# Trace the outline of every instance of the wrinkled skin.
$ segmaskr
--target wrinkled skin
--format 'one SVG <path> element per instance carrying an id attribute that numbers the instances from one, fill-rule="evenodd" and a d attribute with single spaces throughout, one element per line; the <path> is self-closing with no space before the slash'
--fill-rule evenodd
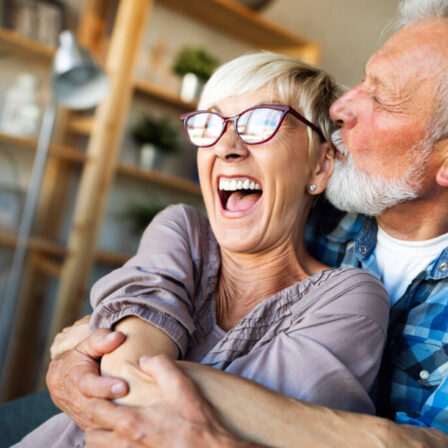
<path id="1" fill-rule="evenodd" d="M 52 344 L 50 349 L 51 359 L 53 359 L 65 352 L 72 349 L 86 338 L 88 337 L 89 333 L 89 325 L 90 315 L 87 315 L 75 322 L 72 326 L 64 328 L 61 332 L 56 335 L 55 339 Z"/>
<path id="2" fill-rule="evenodd" d="M 89 448 L 153 447 L 162 448 L 196 448 L 201 446 L 214 447 L 254 447 L 259 446 L 236 438 L 223 428 L 210 406 L 201 395 L 194 384 L 171 359 L 164 355 L 145 359 L 140 362 L 141 369 L 155 380 L 160 392 L 159 398 L 147 406 L 127 408 L 122 407 L 114 416 L 114 421 L 103 415 L 102 426 L 111 430 L 99 429 L 89 429 L 86 433 L 86 441 Z"/>
<path id="3" fill-rule="evenodd" d="M 116 349 L 125 339 L 125 335 L 119 332 L 114 332 L 104 329 L 99 329 L 93 333 L 73 348 L 58 355 L 51 361 L 46 378 L 51 397 L 55 404 L 74 420 L 83 429 L 98 426 L 98 416 L 107 415 L 116 405 L 104 398 L 116 398 L 126 395 L 128 391 L 128 385 L 122 380 L 117 378 L 100 376 L 98 359 L 103 355 Z"/>

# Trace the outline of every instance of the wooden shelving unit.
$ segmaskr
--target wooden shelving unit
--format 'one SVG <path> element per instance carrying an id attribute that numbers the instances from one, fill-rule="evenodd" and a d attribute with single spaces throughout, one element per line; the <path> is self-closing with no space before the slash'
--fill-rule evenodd
<path id="1" fill-rule="evenodd" d="M 319 44 L 289 30 L 233 0 L 156 0 L 161 4 L 170 8 L 176 12 L 187 16 L 232 36 L 250 43 L 259 48 L 286 54 L 303 59 L 307 62 L 318 63 L 320 52 Z"/>
<path id="2" fill-rule="evenodd" d="M 49 149 L 49 155 L 53 157 L 61 158 L 69 161 L 83 163 L 88 160 L 86 154 L 79 150 L 70 147 L 65 145 L 52 144 Z M 10 135 L 0 132 L 0 147 L 2 144 L 6 144 L 35 151 L 37 146 L 37 140 L 33 138 L 27 138 L 14 136 Z"/>
<path id="3" fill-rule="evenodd" d="M 63 258 L 69 255 L 69 251 L 62 245 L 40 238 L 30 238 L 27 245 L 27 249 L 32 252 L 37 252 L 42 255 Z M 95 255 L 95 260 L 100 263 L 108 265 L 121 265 L 133 255 L 130 253 L 99 249 Z M 16 236 L 2 232 L 0 235 L 0 247 L 12 249 L 16 248 L 17 240 Z M 54 268 L 52 272 L 56 272 Z"/>
<path id="4" fill-rule="evenodd" d="M 38 238 L 30 238 L 27 246 L 28 250 L 42 253 L 48 255 L 54 256 L 63 257 L 67 256 L 68 252 L 66 248 L 53 242 L 48 241 Z M 6 247 L 11 249 L 15 248 L 17 242 L 15 236 L 2 233 L 0 235 L 0 246 Z"/>
<path id="5" fill-rule="evenodd" d="M 201 191 L 199 185 L 192 181 L 178 177 L 169 175 L 153 170 L 146 170 L 130 165 L 122 163 L 117 164 L 117 172 L 121 174 L 147 181 L 176 190 L 194 195 L 201 196 Z"/>
<path id="6" fill-rule="evenodd" d="M 194 110 L 197 106 L 197 102 L 186 102 L 182 100 L 178 94 L 167 89 L 162 86 L 143 80 L 134 80 L 134 94 L 146 95 L 152 98 L 168 103 L 181 109 L 190 110 Z"/>
<path id="7" fill-rule="evenodd" d="M 24 37 L 17 33 L 8 29 L 0 28 L 0 56 L 9 56 L 11 55 L 35 62 L 36 61 L 50 63 L 55 53 L 55 49 L 49 46 Z"/>
<path id="8" fill-rule="evenodd" d="M 109 23 L 104 11 L 111 10 L 109 0 L 85 0 L 80 23 L 79 40 L 99 57 L 111 77 L 111 92 L 93 116 L 70 112 L 61 120 L 62 138 L 56 141 L 67 141 L 68 145 L 52 144 L 49 149 L 49 159 L 45 174 L 45 182 L 37 215 L 46 216 L 41 227 L 36 226 L 37 237 L 31 237 L 26 245 L 30 256 L 24 282 L 22 310 L 18 318 L 20 325 L 17 331 L 21 338 L 15 350 L 15 359 L 8 372 L 8 377 L 16 389 L 9 398 L 13 397 L 20 388 L 16 384 L 24 384 L 39 368 L 37 359 L 25 355 L 34 353 L 39 327 L 38 319 L 50 287 L 50 277 L 59 278 L 59 284 L 50 331 L 45 327 L 46 334 L 53 334 L 72 322 L 83 305 L 86 285 L 94 262 L 114 266 L 122 265 L 132 254 L 95 248 L 95 233 L 104 215 L 104 206 L 115 175 L 136 179 L 189 195 L 197 202 L 201 195 L 199 186 L 192 181 L 118 162 L 117 147 L 121 139 L 132 96 L 147 97 L 183 111 L 196 108 L 197 104 L 182 101 L 178 93 L 142 79 L 133 79 L 132 70 L 141 41 L 146 18 L 150 16 L 153 3 L 167 7 L 191 20 L 195 20 L 237 39 L 243 40 L 254 47 L 286 54 L 314 63 L 319 63 L 320 48 L 318 44 L 292 32 L 232 0 L 118 0 L 115 21 L 110 39 L 104 35 Z M 45 65 L 50 68 L 55 52 L 54 48 L 26 38 L 12 31 L 0 28 L 0 57 L 20 58 L 34 64 Z M 74 199 L 70 195 L 70 182 L 74 179 L 73 166 L 82 167 L 67 246 L 56 242 L 64 213 L 64 206 Z M 4 144 L 35 152 L 37 139 L 16 137 L 0 133 L 0 146 Z M 16 248 L 16 236 L 2 232 L 0 236 L 0 247 Z M 78 137 L 91 137 L 85 152 L 75 148 L 73 142 L 86 143 Z M 109 51 L 106 58 L 99 51 L 107 40 Z M 21 390 L 19 394 L 30 392 L 30 388 Z"/>
<path id="9" fill-rule="evenodd" d="M 118 163 L 116 168 L 118 174 L 136 178 L 175 190 L 199 196 L 201 193 L 199 185 L 194 182 L 187 179 L 169 175 L 153 170 L 145 170 L 138 167 L 123 163 Z M 50 156 L 67 160 L 73 162 L 85 163 L 88 159 L 87 155 L 81 151 L 64 145 L 51 145 L 49 152 Z M 11 136 L 0 132 L 0 144 L 5 143 L 30 150 L 35 151 L 37 144 L 37 140 L 32 138 L 27 138 Z"/>

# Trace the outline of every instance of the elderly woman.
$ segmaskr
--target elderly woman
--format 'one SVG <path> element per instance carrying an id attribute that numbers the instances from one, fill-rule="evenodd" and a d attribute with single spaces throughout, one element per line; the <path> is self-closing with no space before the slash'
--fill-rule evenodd
<path id="1" fill-rule="evenodd" d="M 101 364 L 103 373 L 124 377 L 130 383 L 130 393 L 120 402 L 132 405 L 143 405 L 157 394 L 149 379 L 137 368 L 140 356 L 164 353 L 178 359 L 197 362 L 254 380 L 273 390 L 298 398 L 341 409 L 369 413 L 375 412 L 368 394 L 378 370 L 387 328 L 388 304 L 387 294 L 378 280 L 366 272 L 356 269 L 329 269 L 307 254 L 303 235 L 306 218 L 316 196 L 324 191 L 332 170 L 334 153 L 329 141 L 334 128 L 327 111 L 340 92 L 334 82 L 324 71 L 287 57 L 270 53 L 259 53 L 238 58 L 220 67 L 205 87 L 198 110 L 181 116 L 187 137 L 198 149 L 197 159 L 200 181 L 208 218 L 186 205 L 171 206 L 157 216 L 145 231 L 137 254 L 121 268 L 101 279 L 92 290 L 93 317 L 91 327 L 117 328 L 127 334 L 127 340 L 120 348 L 104 357 Z M 62 414 L 54 418 L 26 438 L 21 446 L 77 446 L 82 443 L 82 432 Z"/>

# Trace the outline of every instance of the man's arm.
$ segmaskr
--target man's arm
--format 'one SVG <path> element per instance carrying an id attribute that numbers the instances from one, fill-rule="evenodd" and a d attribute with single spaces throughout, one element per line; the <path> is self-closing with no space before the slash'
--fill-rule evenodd
<path id="1" fill-rule="evenodd" d="M 159 388 L 159 400 L 146 407 L 129 407 L 119 406 L 100 398 L 117 398 L 110 386 L 124 384 L 115 378 L 99 377 L 99 364 L 94 360 L 123 342 L 124 335 L 115 332 L 110 340 L 106 340 L 107 330 L 98 330 L 74 349 L 51 362 L 48 378 L 48 385 L 55 403 L 84 428 L 101 427 L 115 431 L 116 445 L 108 444 L 108 448 L 119 447 L 125 438 L 130 447 L 134 440 L 139 439 L 139 446 L 150 446 L 148 431 L 161 423 L 172 426 L 164 436 L 164 446 L 177 446 L 174 440 L 182 433 L 184 447 L 199 447 L 198 437 L 209 446 L 233 446 L 248 446 L 228 431 L 269 446 L 289 446 L 338 447 L 342 446 L 370 448 L 385 447 L 428 447 L 435 448 L 448 446 L 448 436 L 437 430 L 395 424 L 387 420 L 369 416 L 338 411 L 288 398 L 247 380 L 206 366 L 183 362 L 177 363 L 195 382 L 206 398 L 216 410 L 215 418 L 219 426 L 213 423 L 211 408 L 198 392 L 188 389 L 189 380 L 181 370 L 166 358 L 141 363 L 142 367 L 157 381 Z M 191 428 L 197 428 L 189 412 L 184 412 L 190 403 L 197 403 L 196 411 L 204 423 L 201 427 L 205 429 L 191 433 Z M 176 400 L 162 398 L 167 396 L 168 383 L 176 389 Z M 101 441 L 91 441 L 97 433 L 89 432 L 92 447 L 101 447 Z M 103 441 L 114 437 L 111 432 Z M 169 382 L 163 377 L 171 378 Z"/>
<path id="2" fill-rule="evenodd" d="M 214 447 L 246 447 L 244 439 L 254 441 L 264 446 L 290 447 L 294 446 L 331 447 L 359 447 L 368 448 L 391 447 L 420 447 L 442 448 L 448 445 L 448 436 L 437 430 L 396 424 L 388 420 L 370 416 L 339 411 L 285 397 L 246 379 L 198 364 L 178 361 L 177 366 L 167 358 L 158 357 L 141 362 L 142 369 L 154 378 L 160 390 L 161 398 L 147 407 L 129 409 L 124 414 L 122 409 L 116 409 L 110 414 L 101 416 L 103 426 L 115 430 L 114 434 L 97 431 L 89 431 L 87 437 L 89 447 L 98 448 L 107 446 L 101 440 L 100 433 L 104 435 L 108 448 L 118 447 L 125 440 L 133 446 L 132 441 L 138 439 L 138 446 L 187 447 L 207 446 Z M 198 390 L 192 387 L 188 377 L 194 380 L 203 396 L 213 405 L 214 413 L 200 395 Z"/>

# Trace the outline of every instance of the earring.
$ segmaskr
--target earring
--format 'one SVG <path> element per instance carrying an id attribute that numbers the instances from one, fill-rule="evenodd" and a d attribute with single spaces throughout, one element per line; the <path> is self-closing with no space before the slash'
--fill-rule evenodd
<path id="1" fill-rule="evenodd" d="M 311 184 L 308 188 L 308 189 L 310 192 L 314 192 L 316 190 L 317 186 L 315 184 Z"/>

